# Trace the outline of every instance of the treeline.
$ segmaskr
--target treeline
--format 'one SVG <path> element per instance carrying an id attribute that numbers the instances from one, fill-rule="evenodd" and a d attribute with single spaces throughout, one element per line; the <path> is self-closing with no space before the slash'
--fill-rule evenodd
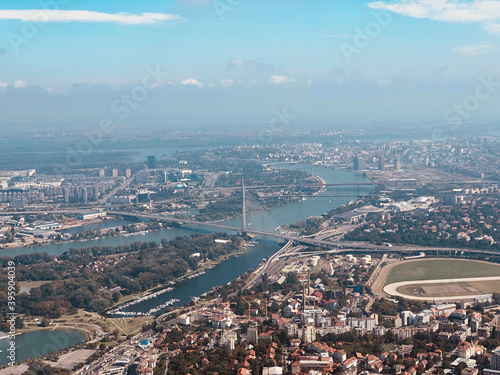
<path id="1" fill-rule="evenodd" d="M 41 362 L 30 363 L 28 370 L 23 373 L 23 375 L 68 375 L 72 374 L 72 371 L 53 367 L 45 363 Z"/>
<path id="2" fill-rule="evenodd" d="M 295 229 L 302 229 L 302 234 L 308 235 L 313 234 L 319 231 L 322 224 L 326 221 L 332 219 L 336 215 L 344 213 L 360 207 L 367 203 L 360 201 L 360 202 L 343 205 L 322 215 L 319 217 L 311 217 L 303 221 L 296 222 L 287 226 L 290 228 Z"/>
<path id="3" fill-rule="evenodd" d="M 246 353 L 242 346 L 238 346 L 231 352 L 223 348 L 214 349 L 203 352 L 192 350 L 189 347 L 181 353 L 171 359 L 168 369 L 168 373 L 172 375 L 183 375 L 187 374 L 196 375 L 209 375 L 217 373 L 220 375 L 228 375 L 236 373 L 242 366 L 245 361 Z M 254 348 L 257 358 L 248 360 L 249 366 L 248 370 L 255 374 L 261 374 L 264 367 L 269 367 L 277 365 L 273 361 L 265 359 L 267 343 L 259 343 Z M 282 345 L 278 341 L 278 347 L 276 351 L 276 358 L 278 367 L 283 365 L 281 359 L 283 351 Z"/>
<path id="4" fill-rule="evenodd" d="M 197 351 L 191 350 L 181 353 L 170 360 L 168 373 L 172 375 L 183 375 L 187 374 L 196 375 L 205 375 L 217 373 L 220 375 L 231 375 L 232 373 L 231 363 L 232 359 L 228 351 L 224 349 L 218 349 L 214 350 L 211 350 L 201 353 Z"/>
<path id="5" fill-rule="evenodd" d="M 167 283 L 186 274 L 190 270 L 197 270 L 199 260 L 217 259 L 238 249 L 242 240 L 234 235 L 230 237 L 225 234 L 209 233 L 211 234 L 194 234 L 189 237 L 178 237 L 169 241 L 164 239 L 159 245 L 154 242 L 136 242 L 132 244 L 115 247 L 100 247 L 81 249 L 72 249 L 58 257 L 49 257 L 45 254 L 38 256 L 20 258 L 24 264 L 18 263 L 17 270 L 17 281 L 52 281 L 32 289 L 29 294 L 23 293 L 17 296 L 18 312 L 54 318 L 81 308 L 102 313 L 120 298 L 120 292 L 111 293 L 109 289 L 120 286 L 124 295 L 140 293 Z M 225 244 L 215 243 L 215 238 L 224 238 L 232 240 Z M 6 295 L 0 291 L 0 305 L 6 305 Z M 200 257 L 190 257 L 195 253 L 200 253 Z M 33 263 L 36 258 L 39 262 Z"/>
<path id="6" fill-rule="evenodd" d="M 409 244 L 440 247 L 466 247 L 496 249 L 500 250 L 500 234 L 497 229 L 500 218 L 500 208 L 496 201 L 490 201 L 485 198 L 481 198 L 475 203 L 465 206 L 455 206 L 429 212 L 416 212 L 393 213 L 390 221 L 383 222 L 375 221 L 370 222 L 346 235 L 346 240 L 361 241 L 368 241 L 375 244 L 386 242 L 398 244 Z M 470 241 L 463 239 L 458 239 L 457 235 L 461 232 L 470 233 Z M 475 239 L 486 235 L 492 237 L 495 243 Z"/>
<path id="7" fill-rule="evenodd" d="M 385 231 L 384 227 L 381 228 L 383 232 L 375 230 L 368 232 L 364 231 L 370 226 L 366 225 L 358 228 L 346 234 L 344 238 L 349 241 L 366 241 L 376 245 L 381 245 L 385 242 L 395 244 L 407 244 L 434 247 L 451 247 L 458 248 L 462 247 L 486 249 L 493 249 L 500 250 L 500 242 L 492 244 L 488 242 L 474 239 L 467 241 L 464 239 L 458 239 L 454 233 L 447 238 L 441 237 L 428 230 L 417 228 L 410 230 L 403 228 L 393 232 L 389 231 Z M 479 234 L 473 234 L 477 236 Z"/>
<path id="8" fill-rule="evenodd" d="M 196 219 L 202 221 L 217 221 L 241 215 L 242 211 L 242 195 L 241 191 L 234 192 L 231 196 L 223 200 L 211 202 L 203 208 L 199 208 L 199 213 L 195 215 Z M 286 195 L 261 198 L 255 193 L 248 191 L 246 194 L 246 213 L 261 211 L 270 208 L 282 206 L 290 202 L 290 197 Z"/>

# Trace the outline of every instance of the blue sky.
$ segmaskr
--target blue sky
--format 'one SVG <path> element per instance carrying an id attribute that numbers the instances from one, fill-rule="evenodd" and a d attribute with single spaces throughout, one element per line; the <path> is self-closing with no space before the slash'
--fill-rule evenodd
<path id="1" fill-rule="evenodd" d="M 500 29 L 500 1 L 403 0 L 399 1 L 261 0 L 82 1 L 76 0 L 16 1 L 2 0 L 0 11 L 0 124 L 61 122 L 90 123 L 110 114 L 111 103 L 141 84 L 150 66 L 165 72 L 161 81 L 122 121 L 131 125 L 143 123 L 162 125 L 196 124 L 226 122 L 251 123 L 262 121 L 271 116 L 273 109 L 287 107 L 299 117 L 301 123 L 358 125 L 372 122 L 443 121 L 443 113 L 473 94 L 481 76 L 500 77 L 498 64 Z M 498 118 L 497 105 L 500 93 L 494 93 L 466 118 L 471 121 L 494 120 Z M 55 6 L 58 11 L 42 11 Z"/>

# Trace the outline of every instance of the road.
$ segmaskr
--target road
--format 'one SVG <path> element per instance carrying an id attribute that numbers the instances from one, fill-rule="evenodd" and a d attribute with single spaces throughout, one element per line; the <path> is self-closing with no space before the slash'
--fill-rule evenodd
<path id="1" fill-rule="evenodd" d="M 130 184 L 129 183 L 135 178 L 135 176 L 129 177 L 131 178 L 126 179 L 119 185 L 113 189 L 107 194 L 96 202 L 97 205 L 102 205 L 106 203 L 109 199 L 112 196 L 116 195 L 117 192 L 122 189 L 123 189 Z"/>
<path id="2" fill-rule="evenodd" d="M 381 268 L 381 267 L 386 260 L 387 258 L 387 254 L 384 254 L 380 260 L 377 264 L 370 277 L 366 284 L 367 285 L 371 285 L 379 273 Z"/>
<path id="3" fill-rule="evenodd" d="M 256 270 L 254 272 L 247 282 L 243 289 L 245 290 L 251 287 L 263 274 L 268 272 L 270 267 L 272 263 L 276 260 L 283 254 L 287 252 L 292 247 L 293 243 L 292 241 L 288 241 L 286 245 L 282 247 L 279 251 L 274 254 L 261 266 Z"/>
<path id="4" fill-rule="evenodd" d="M 376 266 L 366 284 L 368 286 L 372 284 L 374 280 L 377 276 L 378 275 L 383 264 L 385 262 L 387 258 L 387 254 L 384 254 L 381 259 L 377 262 Z M 364 309 L 366 314 L 371 314 L 371 312 L 372 306 L 375 301 L 374 297 L 367 293 L 363 295 L 368 299 L 368 303 L 366 305 Z"/>
<path id="5" fill-rule="evenodd" d="M 104 332 L 99 325 L 88 323 L 84 323 L 72 322 L 70 323 L 51 323 L 51 325 L 54 324 L 53 330 L 64 327 L 65 328 L 73 328 L 85 331 L 90 336 L 91 340 L 86 342 L 88 343 L 97 342 L 104 337 Z M 89 331 L 88 328 L 90 325 L 95 331 Z"/>
<path id="6" fill-rule="evenodd" d="M 149 331 L 141 333 L 128 340 L 117 346 L 109 352 L 105 353 L 101 358 L 92 364 L 87 368 L 85 367 L 75 372 L 75 375 L 96 375 L 104 373 L 106 368 L 119 359 L 127 352 L 135 348 L 137 346 L 132 342 L 140 342 L 145 339 L 149 337 L 153 334 L 153 330 L 149 330 Z M 131 358 L 131 362 L 134 360 Z"/>
<path id="7" fill-rule="evenodd" d="M 287 241 L 292 240 L 302 244 L 329 249 L 307 253 L 310 255 L 328 254 L 348 251 L 353 252 L 406 252 L 410 253 L 417 252 L 435 251 L 453 253 L 474 253 L 494 255 L 498 255 L 499 251 L 470 248 L 440 248 L 409 245 L 388 247 L 383 245 L 375 245 L 360 241 L 331 241 L 326 239 L 339 235 L 341 236 L 356 226 L 349 225 L 338 229 L 327 229 L 319 232 L 313 236 L 302 236 L 247 229 L 247 233 L 259 236 L 267 236 Z M 108 211 L 107 214 L 110 215 L 148 219 L 170 222 L 175 222 L 188 225 L 202 225 L 221 229 L 241 231 L 241 228 L 221 224 L 212 222 L 202 222 L 195 220 L 181 219 L 158 214 L 143 214 L 135 212 L 128 212 Z M 101 201 L 107 200 L 112 194 L 129 182 L 133 178 L 130 178 L 105 196 Z M 67 212 L 73 212 L 76 210 L 59 210 L 60 213 Z M 48 213 L 57 211 L 49 211 L 45 210 L 40 212 Z"/>
<path id="8" fill-rule="evenodd" d="M 292 240 L 302 244 L 333 249 L 331 250 L 323 250 L 307 253 L 311 255 L 330 253 L 336 253 L 344 251 L 359 252 L 413 252 L 432 251 L 468 253 L 476 253 L 496 255 L 500 252 L 494 250 L 489 250 L 469 248 L 440 248 L 409 245 L 399 246 L 395 246 L 375 245 L 360 241 L 329 241 L 321 238 L 335 235 L 335 230 L 330 229 L 319 232 L 314 236 L 319 236 L 319 239 L 303 236 L 294 235 L 247 229 L 247 233 L 262 236 L 268 236 L 280 239 L 288 240 Z M 152 219 L 156 220 L 182 223 L 188 225 L 201 225 L 210 226 L 216 228 L 240 231 L 242 228 L 211 222 L 202 222 L 194 220 L 182 219 L 155 214 L 127 213 L 123 212 L 109 211 L 108 215 L 126 216 L 131 217 Z M 345 229 L 337 231 L 336 235 L 349 231 Z"/>
<path id="9" fill-rule="evenodd" d="M 407 299 L 423 301 L 458 301 L 466 299 L 473 299 L 481 295 L 480 294 L 452 296 L 444 297 L 419 297 L 401 293 L 396 290 L 399 288 L 410 285 L 417 285 L 419 286 L 429 284 L 461 283 L 480 281 L 496 281 L 500 280 L 500 276 L 492 276 L 490 277 L 457 278 L 449 279 L 419 280 L 399 282 L 386 285 L 383 289 L 384 292 L 390 295 L 395 296 L 402 297 Z"/>

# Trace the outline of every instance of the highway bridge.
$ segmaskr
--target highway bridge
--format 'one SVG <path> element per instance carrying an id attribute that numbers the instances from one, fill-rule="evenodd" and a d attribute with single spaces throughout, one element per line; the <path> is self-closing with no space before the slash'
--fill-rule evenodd
<path id="1" fill-rule="evenodd" d="M 271 232 L 247 229 L 246 233 L 258 236 L 266 236 L 285 241 L 292 241 L 299 244 L 310 245 L 327 249 L 307 252 L 308 256 L 329 253 L 346 252 L 344 251 L 355 252 L 409 253 L 433 252 L 446 253 L 468 253 L 477 254 L 500 255 L 500 251 L 483 249 L 467 248 L 440 248 L 408 245 L 398 246 L 376 245 L 365 242 L 343 241 L 332 241 L 324 239 L 310 237 L 296 236 L 275 232 Z M 134 218 L 148 219 L 169 222 L 175 222 L 186 225 L 201 225 L 219 229 L 230 230 L 241 232 L 243 228 L 210 222 L 202 222 L 194 220 L 176 218 L 163 215 L 151 214 L 129 213 L 110 211 L 106 214 Z M 305 253 L 290 253 L 286 251 L 278 254 L 278 257 L 289 256 L 293 254 L 300 256 Z"/>
<path id="2" fill-rule="evenodd" d="M 291 240 L 317 246 L 325 246 L 325 241 L 320 240 L 316 240 L 313 238 L 302 237 L 289 235 L 276 232 L 271 232 L 248 229 L 245 230 L 241 227 L 236 227 L 222 224 L 215 222 L 203 222 L 194 220 L 171 217 L 165 215 L 151 214 L 131 213 L 111 211 L 107 211 L 107 215 L 127 217 L 131 218 L 155 220 L 167 222 L 173 222 L 186 225 L 194 226 L 201 225 L 217 229 L 231 230 L 239 232 L 243 232 L 254 235 L 261 236 L 267 236 L 279 239 L 280 240 Z"/>

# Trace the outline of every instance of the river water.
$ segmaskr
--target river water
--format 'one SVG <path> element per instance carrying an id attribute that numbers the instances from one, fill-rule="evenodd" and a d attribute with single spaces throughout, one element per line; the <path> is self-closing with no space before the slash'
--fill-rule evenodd
<path id="1" fill-rule="evenodd" d="M 26 333 L 16 336 L 15 342 L 16 352 L 16 362 L 48 354 L 85 341 L 86 335 L 82 332 L 78 330 L 40 330 Z M 8 338 L 4 338 L 4 333 L 0 331 L 0 366 L 8 364 L 9 349 L 10 341 Z"/>
<path id="2" fill-rule="evenodd" d="M 259 238 L 259 242 L 247 252 L 237 257 L 233 257 L 208 270 L 203 275 L 177 283 L 174 290 L 129 307 L 123 310 L 133 312 L 145 312 L 172 299 L 180 300 L 174 305 L 181 305 L 189 301 L 191 297 L 198 296 L 209 291 L 214 287 L 226 284 L 239 276 L 248 270 L 255 268 L 263 259 L 270 256 L 280 248 L 280 244 L 272 238 Z M 248 228 L 257 230 L 274 231 L 277 227 L 306 219 L 312 216 L 319 216 L 348 202 L 356 199 L 357 189 L 352 189 L 353 197 L 330 197 L 336 193 L 336 187 L 328 187 L 325 191 L 314 197 L 310 197 L 303 201 L 292 203 L 281 207 L 265 210 L 247 215 Z M 46 252 L 51 255 L 58 255 L 72 248 L 77 248 L 97 246 L 116 246 L 137 241 L 151 241 L 160 242 L 162 238 L 172 239 L 177 236 L 189 235 L 196 233 L 213 231 L 213 229 L 200 224 L 199 226 L 153 231 L 143 235 L 123 236 L 73 243 L 54 244 L 35 247 L 10 249 L 0 251 L 0 255 L 12 256 L 37 252 Z M 311 173 L 320 177 L 327 183 L 365 183 L 370 181 L 363 177 L 349 172 L 318 166 L 309 166 L 289 164 L 278 165 L 279 166 L 292 169 L 304 169 Z M 34 357 L 33 352 L 42 352 L 48 335 L 47 331 L 25 333 L 17 338 L 18 342 L 26 342 L 25 347 L 19 349 L 18 360 Z M 67 345 L 52 343 L 59 349 L 72 345 L 82 339 L 73 331 L 69 331 L 69 336 Z M 225 224 L 237 227 L 241 226 L 241 217 L 225 220 Z M 360 188 L 359 192 L 365 192 L 371 188 L 366 186 Z M 5 353 L 1 353 L 0 365 L 5 358 Z M 340 195 L 347 194 L 343 190 Z M 4 343 L 0 342 L 1 349 Z"/>
<path id="3" fill-rule="evenodd" d="M 214 287 L 226 284 L 248 270 L 255 268 L 265 258 L 276 252 L 280 247 L 279 242 L 269 238 L 259 238 L 260 242 L 249 251 L 237 257 L 233 257 L 208 270 L 202 275 L 193 279 L 188 279 L 176 284 L 173 291 L 162 294 L 155 298 L 150 299 L 123 309 L 126 312 L 145 312 L 172 299 L 178 299 L 174 306 L 183 304 L 190 301 L 191 297 L 198 296 L 209 291 Z M 312 216 L 319 216 L 352 200 L 357 197 L 342 197 L 332 198 L 335 192 L 336 187 L 330 187 L 318 196 L 284 206 L 254 213 L 247 215 L 248 228 L 257 230 L 274 231 L 277 227 L 306 219 Z M 326 183 L 365 183 L 370 181 L 365 178 L 343 170 L 336 170 L 318 166 L 307 167 L 308 171 L 324 179 Z M 241 226 L 241 217 L 226 220 L 222 223 L 236 227 Z M 285 164 L 286 168 L 305 169 L 303 165 L 293 165 Z M 158 240 L 160 232 L 154 232 L 155 238 L 151 240 Z M 361 192 L 371 189 L 365 186 L 360 189 Z M 195 230 L 208 229 L 198 225 Z M 142 237 L 148 239 L 149 234 Z M 345 190 L 339 195 L 345 195 Z"/>

